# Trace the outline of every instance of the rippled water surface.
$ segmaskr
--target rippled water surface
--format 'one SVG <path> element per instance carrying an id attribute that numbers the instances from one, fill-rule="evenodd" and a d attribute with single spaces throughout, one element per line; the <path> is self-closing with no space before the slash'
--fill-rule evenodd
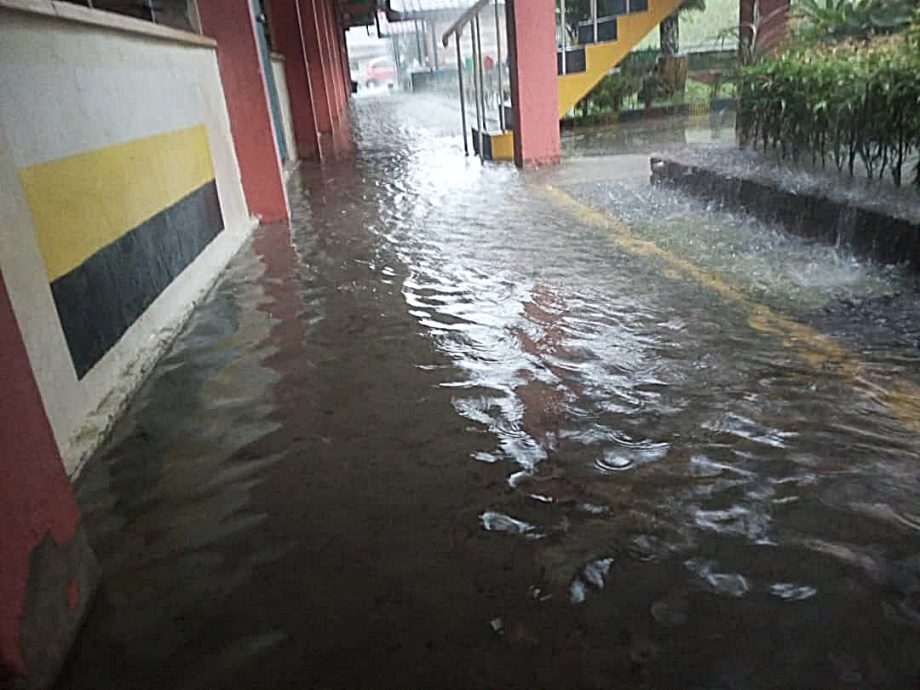
<path id="1" fill-rule="evenodd" d="M 648 184 L 646 156 L 571 157 L 558 169 L 524 173 L 463 158 L 453 110 L 438 102 L 394 95 L 355 103 L 355 159 L 305 168 L 292 180 L 293 224 L 260 229 L 147 383 L 109 444 L 88 467 L 78 487 L 85 517 L 107 574 L 61 688 L 910 688 L 920 684 L 920 354 L 915 285 L 897 270 L 875 267 Z"/>

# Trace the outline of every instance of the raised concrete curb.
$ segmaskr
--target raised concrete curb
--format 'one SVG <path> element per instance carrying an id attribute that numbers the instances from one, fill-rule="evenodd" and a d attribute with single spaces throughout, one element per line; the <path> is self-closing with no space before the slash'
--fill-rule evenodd
<path id="1" fill-rule="evenodd" d="M 697 196 L 748 212 L 765 220 L 780 222 L 789 230 L 799 235 L 845 248 L 857 256 L 886 264 L 904 264 L 913 272 L 920 272 L 920 222 L 915 218 L 866 206 L 843 197 L 838 198 L 821 191 L 806 192 L 784 189 L 775 179 L 755 174 L 746 175 L 719 170 L 708 165 L 654 155 L 651 159 L 651 179 L 654 184 L 669 184 Z"/>

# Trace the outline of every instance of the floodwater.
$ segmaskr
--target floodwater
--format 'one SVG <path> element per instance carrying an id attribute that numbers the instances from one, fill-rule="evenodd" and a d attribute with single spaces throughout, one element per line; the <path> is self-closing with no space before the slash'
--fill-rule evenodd
<path id="1" fill-rule="evenodd" d="M 735 141 L 735 116 L 733 110 L 724 110 L 712 114 L 658 118 L 621 123 L 615 126 L 599 127 L 587 127 L 575 126 L 563 131 L 563 155 L 567 157 L 578 157 L 633 153 L 647 154 L 651 151 L 661 152 L 674 149 L 681 150 L 693 145 L 723 145 L 713 147 L 716 151 Z"/>
<path id="2" fill-rule="evenodd" d="M 438 101 L 397 94 L 355 101 L 355 159 L 305 168 L 292 179 L 293 224 L 259 229 L 146 384 L 108 444 L 88 466 L 77 487 L 84 516 L 105 572 L 102 587 L 58 687 L 87 689 L 480 688 L 911 688 L 920 685 L 920 363 L 916 285 L 896 269 L 881 269 L 648 184 L 647 155 L 572 156 L 557 169 L 524 173 L 462 157 L 454 112 Z"/>

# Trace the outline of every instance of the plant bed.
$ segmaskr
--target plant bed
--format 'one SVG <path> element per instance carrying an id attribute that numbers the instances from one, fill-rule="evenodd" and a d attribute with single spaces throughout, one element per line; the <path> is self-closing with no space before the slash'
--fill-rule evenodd
<path id="1" fill-rule="evenodd" d="M 889 180 L 896 186 L 914 186 L 920 190 L 920 88 L 920 19 L 919 10 L 917 24 L 910 32 L 894 36 L 798 48 L 743 68 L 738 87 L 739 105 L 738 120 L 741 141 L 764 151 L 773 151 L 794 165 L 804 160 L 878 182 Z"/>
<path id="2" fill-rule="evenodd" d="M 808 238 L 842 247 L 861 257 L 885 264 L 904 264 L 914 273 L 920 272 L 920 204 L 912 197 L 881 193 L 876 189 L 857 190 L 838 184 L 836 180 L 807 174 L 791 175 L 781 168 L 751 165 L 750 152 L 723 150 L 716 156 L 686 154 L 651 157 L 652 183 L 672 185 L 697 196 L 748 212 L 765 220 L 781 222 L 790 231 Z"/>

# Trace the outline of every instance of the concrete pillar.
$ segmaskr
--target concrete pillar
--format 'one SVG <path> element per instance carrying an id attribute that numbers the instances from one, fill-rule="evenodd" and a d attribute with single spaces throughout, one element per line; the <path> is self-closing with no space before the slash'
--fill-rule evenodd
<path id="1" fill-rule="evenodd" d="M 263 61 L 256 32 L 257 28 L 251 0 L 197 0 L 203 32 L 218 41 L 217 54 L 223 88 L 226 98 L 234 144 L 242 176 L 243 187 L 250 213 L 257 216 L 263 223 L 287 220 L 290 216 L 282 167 L 275 136 Z"/>
<path id="2" fill-rule="evenodd" d="M 3 280 L 0 274 L 0 371 L 4 372 L 0 402 L 0 576 L 0 688 L 44 688 L 50 686 L 71 645 L 91 599 L 98 577 L 98 567 L 80 520 L 79 511 L 70 482 L 66 476 Z"/>
<path id="3" fill-rule="evenodd" d="M 321 25 L 317 18 L 323 16 L 317 12 L 317 5 L 320 0 L 297 0 L 301 14 L 304 46 L 305 47 L 313 96 L 314 113 L 318 130 L 320 134 L 332 132 L 332 106 L 330 85 L 326 81 L 323 50 L 320 38 L 320 29 Z"/>
<path id="4" fill-rule="evenodd" d="M 320 155 L 317 126 L 314 110 L 312 91 L 304 41 L 303 25 L 300 9 L 297 0 L 272 0 L 271 7 L 272 34 L 275 48 L 285 57 L 285 74 L 289 93 L 292 123 L 296 141 L 298 157 L 306 159 L 317 159 Z"/>
<path id="5" fill-rule="evenodd" d="M 514 140 L 515 164 L 520 167 L 558 164 L 560 157 L 560 147 L 555 26 L 555 0 L 508 0 L 506 5 L 509 51 L 511 96 L 515 113 Z"/>

